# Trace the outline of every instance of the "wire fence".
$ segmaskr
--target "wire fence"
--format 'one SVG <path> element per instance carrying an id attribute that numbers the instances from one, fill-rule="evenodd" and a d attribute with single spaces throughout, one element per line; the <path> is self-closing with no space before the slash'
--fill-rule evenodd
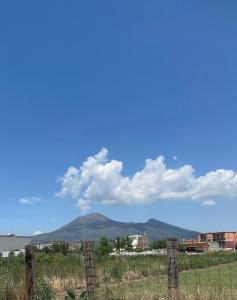
<path id="1" fill-rule="evenodd" d="M 0 258 L 0 300 L 31 299 L 45 300 L 56 299 L 78 299 L 88 291 L 88 277 L 96 276 L 96 280 L 89 281 L 95 286 L 91 290 L 89 299 L 132 300 L 164 300 L 169 299 L 190 300 L 194 299 L 205 300 L 232 300 L 237 299 L 237 252 L 233 251 L 218 251 L 200 253 L 188 252 L 178 252 L 177 242 L 174 242 L 171 246 L 167 245 L 167 251 L 158 251 L 156 255 L 149 255 L 125 256 L 121 255 L 113 256 L 102 256 L 84 255 L 76 252 L 65 255 L 60 254 L 34 253 L 33 262 L 26 263 L 26 258 L 23 254 L 17 257 Z M 27 282 L 32 279 L 33 281 L 34 297 L 26 296 Z M 76 297 L 65 298 L 69 294 Z M 29 276 L 29 266 L 31 271 Z"/>

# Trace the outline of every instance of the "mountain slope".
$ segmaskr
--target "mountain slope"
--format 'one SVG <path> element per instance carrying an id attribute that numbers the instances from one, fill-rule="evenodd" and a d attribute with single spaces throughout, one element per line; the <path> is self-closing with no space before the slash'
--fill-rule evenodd
<path id="1" fill-rule="evenodd" d="M 185 238 L 191 239 L 196 237 L 198 233 L 197 232 L 185 229 L 162 222 L 155 219 L 150 219 L 146 222 L 142 223 L 124 222 L 115 221 L 108 218 L 100 214 L 90 214 L 85 216 L 76 218 L 75 220 L 53 232 L 38 235 L 32 237 L 32 241 L 36 243 L 43 241 L 48 241 L 63 240 L 67 241 L 74 240 L 93 240 L 98 241 L 103 236 L 113 239 L 119 236 L 125 236 L 135 234 L 141 234 L 146 233 L 150 240 L 163 239 L 169 237 Z"/>

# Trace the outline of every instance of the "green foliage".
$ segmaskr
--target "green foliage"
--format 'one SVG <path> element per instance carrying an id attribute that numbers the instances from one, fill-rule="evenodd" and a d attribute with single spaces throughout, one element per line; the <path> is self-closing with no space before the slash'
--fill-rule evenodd
<path id="1" fill-rule="evenodd" d="M 51 285 L 42 278 L 37 278 L 36 285 L 35 294 L 34 296 L 34 300 L 51 300 L 53 299 L 55 294 L 53 289 L 52 289 Z"/>
<path id="2" fill-rule="evenodd" d="M 0 275 L 0 300 L 11 300 L 16 299 L 16 295 L 15 291 L 13 287 L 13 282 L 12 282 L 7 274 L 6 274 L 3 276 Z"/>
<path id="3" fill-rule="evenodd" d="M 133 249 L 132 244 L 132 240 L 128 235 L 125 239 L 124 236 L 121 240 L 121 248 L 125 249 L 127 251 L 132 251 Z"/>
<path id="4" fill-rule="evenodd" d="M 123 248 L 123 244 L 121 238 L 119 237 L 117 237 L 115 241 L 114 246 L 116 250 L 116 251 L 120 252 L 121 248 Z"/>
<path id="5" fill-rule="evenodd" d="M 65 298 L 65 300 L 71 300 L 76 299 L 76 296 L 74 290 L 72 288 L 68 288 L 67 290 L 67 294 Z"/>
<path id="6" fill-rule="evenodd" d="M 117 266 L 114 266 L 111 270 L 110 274 L 112 278 L 117 280 L 119 281 L 123 280 L 122 279 L 123 272 L 122 269 L 119 265 L 115 265 Z"/>
<path id="7" fill-rule="evenodd" d="M 126 247 L 126 239 L 123 237 L 121 240 L 121 248 L 125 249 Z"/>
<path id="8" fill-rule="evenodd" d="M 155 284 L 161 282 L 163 287 L 167 288 L 167 256 L 111 256 L 105 255 L 103 256 L 98 256 L 96 261 L 97 281 L 97 286 L 95 292 L 95 296 L 88 298 L 91 299 L 127 299 L 125 296 L 139 291 L 137 298 L 128 298 L 131 299 L 140 299 L 141 291 L 140 289 L 143 284 L 145 295 Z M 35 262 L 36 284 L 36 297 L 34 300 L 57 299 L 58 295 L 57 293 L 53 299 L 53 290 L 49 283 L 55 279 L 59 280 L 60 284 L 66 284 L 62 288 L 69 286 L 79 292 L 78 288 L 85 279 L 85 267 L 78 253 L 68 253 L 64 255 L 61 253 L 54 253 L 48 254 L 40 252 L 36 254 Z M 237 277 L 237 253 L 233 252 L 218 252 L 198 255 L 188 256 L 184 254 L 179 254 L 179 261 L 180 277 L 181 287 L 191 277 L 193 287 L 200 280 L 206 280 L 208 286 L 208 276 L 203 276 L 204 279 L 194 276 L 195 274 L 211 272 L 217 276 L 209 279 L 218 285 L 220 268 L 225 268 L 225 275 L 222 279 L 222 284 L 230 285 L 230 272 L 233 280 Z M 22 291 L 24 288 L 24 274 L 25 270 L 24 257 L 14 257 L 10 260 L 0 257 L 0 300 L 12 300 L 21 299 Z M 86 293 L 80 297 L 77 293 L 75 299 L 87 299 Z M 72 294 L 67 294 L 66 299 L 69 300 L 73 299 Z M 148 297 L 145 299 L 155 299 Z M 106 291 L 107 286 L 110 290 Z M 181 272 L 188 270 L 190 272 Z M 216 298 L 207 298 L 210 299 L 218 299 Z"/>
<path id="9" fill-rule="evenodd" d="M 184 252 L 186 248 L 186 247 L 183 243 L 179 243 L 178 247 L 180 252 Z"/>
<path id="10" fill-rule="evenodd" d="M 148 269 L 143 269 L 141 272 L 142 276 L 144 277 L 148 277 L 149 275 L 149 269 L 147 268 Z"/>
<path id="11" fill-rule="evenodd" d="M 22 261 L 23 262 L 25 258 L 25 256 L 23 252 L 20 252 L 17 256 L 17 260 Z"/>
<path id="12" fill-rule="evenodd" d="M 51 253 L 52 252 L 50 247 L 46 246 L 45 245 L 42 251 L 42 252 L 47 253 Z"/>
<path id="13" fill-rule="evenodd" d="M 65 296 L 65 300 L 69 300 L 84 299 L 84 300 L 88 299 L 87 292 L 85 291 L 82 292 L 79 298 L 77 298 L 75 293 L 73 289 L 72 288 L 68 288 L 67 291 L 67 295 Z"/>
<path id="14" fill-rule="evenodd" d="M 190 256 L 186 256 L 185 254 L 179 256 L 179 267 L 180 271 L 186 270 L 197 269 L 205 268 L 219 265 L 231 263 L 237 261 L 237 253 L 232 253 L 212 252 L 207 252 L 207 253 L 199 255 Z"/>
<path id="15" fill-rule="evenodd" d="M 59 242 L 56 242 L 52 244 L 52 248 L 51 249 L 52 253 L 60 253 L 64 255 L 66 255 L 68 252 L 69 248 L 69 244 L 67 242 L 63 241 Z"/>
<path id="16" fill-rule="evenodd" d="M 133 249 L 132 243 L 132 239 L 131 238 L 130 239 L 128 235 L 125 240 L 125 250 L 130 251 L 134 250 Z"/>
<path id="17" fill-rule="evenodd" d="M 151 248 L 154 249 L 165 249 L 167 245 L 166 244 L 166 240 L 155 240 L 157 241 L 153 241 L 151 244 Z"/>
<path id="18" fill-rule="evenodd" d="M 80 296 L 79 299 L 85 299 L 83 300 L 88 299 L 87 291 L 83 291 Z"/>
<path id="19" fill-rule="evenodd" d="M 53 259 L 53 255 L 52 255 L 45 253 L 41 252 L 43 253 L 39 253 L 36 257 L 37 262 L 42 263 L 52 263 Z"/>
<path id="20" fill-rule="evenodd" d="M 100 256 L 105 256 L 112 252 L 112 248 L 111 244 L 110 244 L 108 239 L 106 237 L 102 237 L 100 241 L 100 243 L 96 250 L 96 254 Z"/>
<path id="21" fill-rule="evenodd" d="M 15 257 L 14 251 L 10 251 L 8 255 L 8 260 L 13 260 Z"/>

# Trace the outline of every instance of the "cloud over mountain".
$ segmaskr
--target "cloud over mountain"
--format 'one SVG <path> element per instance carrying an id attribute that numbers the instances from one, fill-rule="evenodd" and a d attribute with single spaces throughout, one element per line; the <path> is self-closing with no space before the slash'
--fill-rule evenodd
<path id="1" fill-rule="evenodd" d="M 168 199 L 173 199 L 177 200 L 186 199 L 197 200 L 204 204 L 211 201 L 214 196 L 215 200 L 221 197 L 226 198 L 237 197 L 237 174 L 232 170 L 218 169 L 207 173 L 199 177 L 195 176 L 195 169 L 190 165 L 185 165 L 179 168 L 171 169 L 166 166 L 164 156 L 159 156 L 155 159 L 146 159 L 144 168 L 130 177 L 122 175 L 123 163 L 117 160 L 109 160 L 108 155 L 108 149 L 102 148 L 100 152 L 93 156 L 88 157 L 79 168 L 71 166 L 60 180 L 62 186 L 61 190 L 57 195 L 63 197 L 68 196 L 77 200 L 77 206 L 84 210 L 89 209 L 92 202 L 104 204 L 127 204 L 148 203 Z"/>

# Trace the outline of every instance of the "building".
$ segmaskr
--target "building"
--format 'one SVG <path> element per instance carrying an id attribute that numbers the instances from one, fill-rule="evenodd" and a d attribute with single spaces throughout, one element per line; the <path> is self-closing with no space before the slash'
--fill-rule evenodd
<path id="1" fill-rule="evenodd" d="M 50 249 L 51 249 L 54 243 L 58 243 L 58 241 L 53 241 L 55 242 L 51 241 L 42 241 L 44 242 L 37 243 L 33 243 L 35 247 L 39 249 L 39 250 L 43 250 L 47 248 Z"/>
<path id="2" fill-rule="evenodd" d="M 16 255 L 20 253 L 24 253 L 25 249 L 25 246 L 31 244 L 31 237 L 21 236 L 17 236 L 13 234 L 9 234 L 11 235 L 0 235 L 0 252 L 2 256 L 7 257 L 9 253 L 13 251 L 15 254 Z"/>
<path id="3" fill-rule="evenodd" d="M 129 236 L 130 240 L 131 238 L 132 244 L 133 249 L 144 249 L 148 248 L 149 241 L 147 235 L 145 234 L 140 235 L 136 234 L 137 235 L 133 235 Z"/>
<path id="4" fill-rule="evenodd" d="M 44 241 L 40 243 L 35 243 L 35 245 L 38 249 L 43 250 L 48 249 L 52 249 L 53 245 L 55 244 L 66 243 L 68 246 L 68 250 L 73 251 L 79 251 L 82 247 L 82 242 L 79 240 L 71 240 L 69 241 L 59 240 L 57 241 Z"/>
<path id="5" fill-rule="evenodd" d="M 79 240 L 73 240 L 68 242 L 69 246 L 69 250 L 72 251 L 79 251 L 82 247 L 82 242 Z"/>
<path id="6" fill-rule="evenodd" d="M 198 241 L 201 242 L 207 242 L 210 250 L 212 249 L 215 250 L 227 250 L 236 249 L 237 247 L 237 232 L 210 232 L 208 233 L 203 233 L 198 235 Z"/>
<path id="7" fill-rule="evenodd" d="M 208 251 L 208 244 L 209 243 L 200 241 L 194 240 L 184 240 L 183 243 L 185 252 L 186 251 L 197 251 L 204 252 Z"/>

